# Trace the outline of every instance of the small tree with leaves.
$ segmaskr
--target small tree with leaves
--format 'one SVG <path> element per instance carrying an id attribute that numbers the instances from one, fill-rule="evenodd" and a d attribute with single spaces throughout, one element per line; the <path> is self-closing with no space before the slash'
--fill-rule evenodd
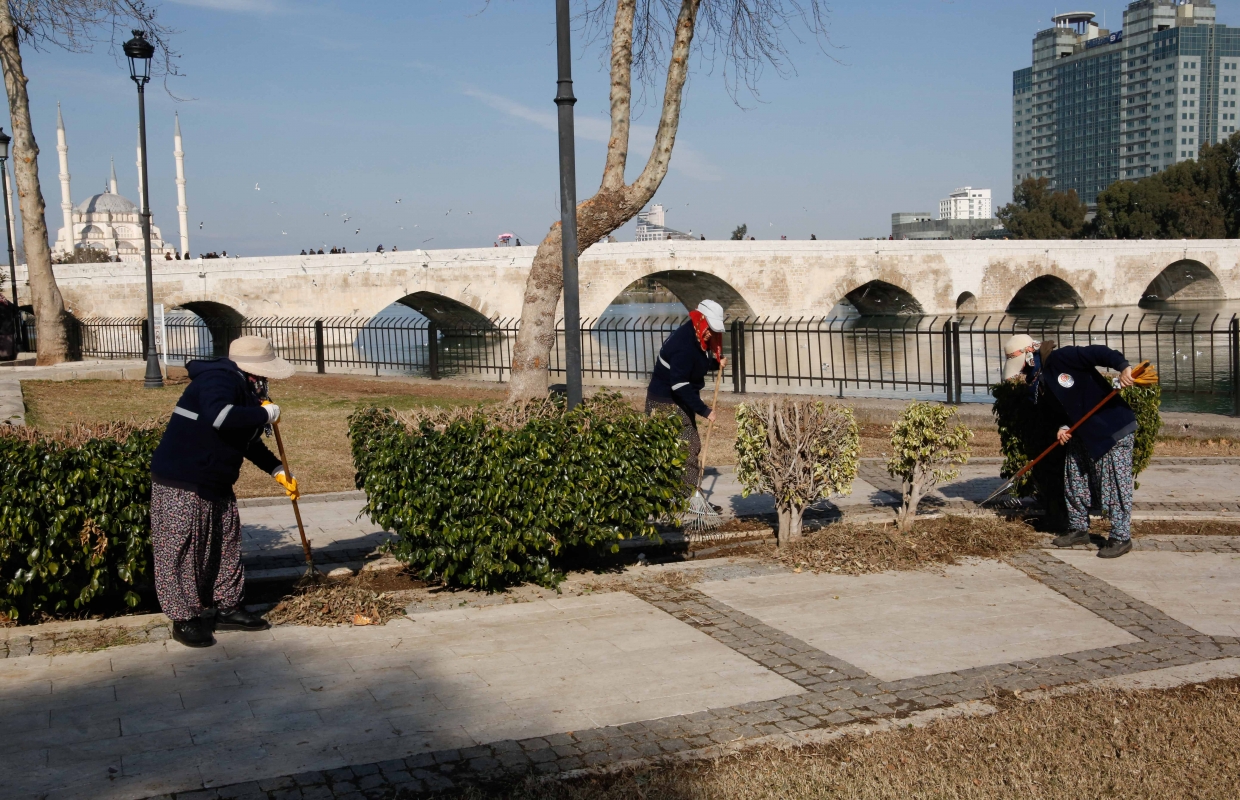
<path id="1" fill-rule="evenodd" d="M 851 409 L 845 406 L 816 401 L 781 399 L 741 405 L 737 414 L 737 475 L 746 497 L 753 493 L 769 493 L 774 495 L 778 518 L 778 545 L 783 547 L 802 535 L 804 513 L 813 503 L 831 496 L 850 494 L 859 466 L 859 430 Z"/>
<path id="2" fill-rule="evenodd" d="M 970 454 L 969 440 L 973 437 L 973 431 L 958 421 L 956 409 L 937 403 L 915 401 L 904 410 L 893 427 L 891 438 L 892 451 L 887 464 L 888 473 L 902 482 L 902 500 L 897 519 L 899 529 L 906 533 L 912 530 L 919 502 L 929 490 L 939 483 L 954 479 L 959 474 L 955 467 L 966 463 Z"/>
<path id="3" fill-rule="evenodd" d="M 735 228 L 731 235 L 731 240 L 736 241 L 741 241 L 745 240 L 748 232 L 747 224 L 741 224 Z"/>

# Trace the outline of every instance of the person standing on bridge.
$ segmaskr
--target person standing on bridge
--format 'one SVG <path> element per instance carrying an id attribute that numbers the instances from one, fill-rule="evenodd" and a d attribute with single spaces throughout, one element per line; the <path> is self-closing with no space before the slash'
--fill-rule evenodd
<path id="1" fill-rule="evenodd" d="M 682 438 L 689 444 L 689 457 L 684 480 L 688 497 L 696 490 L 700 475 L 701 439 L 697 429 L 696 417 L 701 416 L 712 422 L 716 420 L 716 410 L 710 408 L 701 400 L 700 392 L 705 386 L 706 373 L 722 369 L 726 362 L 721 353 L 724 312 L 718 303 L 710 299 L 702 301 L 690 315 L 690 320 L 671 334 L 660 350 L 647 393 L 646 412 L 675 413 L 682 423 Z"/>
<path id="2" fill-rule="evenodd" d="M 244 458 L 274 477 L 292 500 L 299 496 L 296 478 L 286 473 L 281 462 L 262 442 L 262 433 L 280 418 L 280 407 L 266 400 L 266 380 L 290 377 L 295 369 L 277 354 L 269 341 L 259 336 L 244 336 L 231 343 L 228 358 L 189 361 L 187 368 L 191 382 L 181 396 L 152 461 L 151 525 L 156 589 L 161 608 L 173 623 L 173 639 L 193 648 L 214 645 L 210 624 L 203 619 L 207 608 L 214 605 L 214 630 L 261 631 L 270 625 L 241 607 L 245 576 L 241 561 L 241 526 L 233 489 Z"/>
<path id="3" fill-rule="evenodd" d="M 1110 539 L 1097 551 L 1100 558 L 1116 558 L 1131 551 L 1131 516 L 1134 487 L 1133 452 L 1137 422 L 1134 412 L 1118 394 L 1091 416 L 1073 434 L 1068 431 L 1103 400 L 1113 387 L 1098 371 L 1099 366 L 1119 372 L 1118 385 L 1123 389 L 1134 385 L 1132 369 L 1122 352 L 1101 345 L 1056 347 L 1054 342 L 1036 342 L 1027 334 L 1015 334 L 1004 345 L 1006 359 L 1003 376 L 1005 380 L 1021 380 L 1029 386 L 1033 402 L 1040 413 L 1052 415 L 1059 423 L 1058 442 L 1067 448 L 1064 469 L 1064 489 L 1070 530 L 1052 541 L 1057 548 L 1089 543 L 1089 509 L 1100 507 L 1111 521 Z"/>

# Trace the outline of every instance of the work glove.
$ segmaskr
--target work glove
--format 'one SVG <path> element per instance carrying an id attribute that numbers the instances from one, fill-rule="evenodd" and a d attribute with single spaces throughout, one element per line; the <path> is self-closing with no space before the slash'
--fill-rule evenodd
<path id="1" fill-rule="evenodd" d="M 268 415 L 268 425 L 278 421 L 281 413 L 279 406 L 268 400 L 264 400 L 262 404 Z"/>
<path id="2" fill-rule="evenodd" d="M 272 474 L 275 479 L 285 490 L 288 497 L 292 500 L 297 500 L 300 496 L 297 479 L 287 473 L 283 466 L 276 469 Z"/>

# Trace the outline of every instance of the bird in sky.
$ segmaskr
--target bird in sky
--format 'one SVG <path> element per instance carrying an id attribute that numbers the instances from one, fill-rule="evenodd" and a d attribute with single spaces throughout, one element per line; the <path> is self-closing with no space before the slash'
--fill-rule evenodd
<path id="1" fill-rule="evenodd" d="M 472 215 L 472 211 L 467 211 L 467 215 Z"/>
<path id="2" fill-rule="evenodd" d="M 360 228 L 359 228 L 355 230 L 355 235 L 360 234 Z"/>
<path id="3" fill-rule="evenodd" d="M 200 230 L 204 229 L 203 228 L 204 223 L 201 220 L 200 222 Z"/>
<path id="4" fill-rule="evenodd" d="M 256 181 L 255 190 L 257 191 L 261 191 L 259 184 Z"/>
<path id="5" fill-rule="evenodd" d="M 450 208 L 445 214 L 445 216 L 450 215 L 452 209 Z"/>
<path id="6" fill-rule="evenodd" d="M 423 242 L 421 243 L 426 243 L 431 241 L 435 238 L 433 237 L 421 241 Z"/>
<path id="7" fill-rule="evenodd" d="M 400 204 L 402 202 L 402 198 L 398 198 L 395 202 L 396 204 Z"/>
<path id="8" fill-rule="evenodd" d="M 281 230 L 282 235 L 287 235 L 287 232 L 282 230 L 282 232 Z"/>

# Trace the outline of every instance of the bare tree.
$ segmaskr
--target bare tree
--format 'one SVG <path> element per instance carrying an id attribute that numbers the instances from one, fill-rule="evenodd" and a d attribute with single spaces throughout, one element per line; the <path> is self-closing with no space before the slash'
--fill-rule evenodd
<path id="1" fill-rule="evenodd" d="M 581 18 L 588 32 L 600 39 L 610 27 L 610 97 L 611 131 L 601 183 L 595 195 L 577 204 L 579 254 L 633 218 L 653 197 L 667 173 L 677 133 L 691 54 L 698 53 L 706 63 L 719 64 L 730 91 L 754 89 L 763 71 L 770 66 L 782 74 L 788 70 L 784 37 L 794 36 L 798 27 L 820 42 L 826 43 L 825 0 L 587 0 Z M 557 221 L 538 247 L 525 290 L 520 330 L 514 350 L 509 402 L 546 395 L 549 355 L 556 339 L 555 318 L 562 287 L 561 228 Z M 661 111 L 652 150 L 642 171 L 632 183 L 626 183 L 632 109 L 633 78 L 649 84 L 665 59 L 667 64 Z"/>
<path id="2" fill-rule="evenodd" d="M 145 31 L 161 56 L 158 66 L 163 75 L 175 74 L 175 53 L 166 46 L 172 31 L 155 21 L 157 9 L 140 0 L 6 0 L 0 4 L 0 59 L 12 123 L 14 175 L 22 221 L 23 237 L 32 302 L 37 326 L 37 363 L 41 365 L 60 363 L 69 357 L 68 317 L 53 272 L 43 197 L 39 179 L 37 158 L 39 153 L 32 126 L 26 76 L 20 50 L 22 43 L 37 49 L 50 45 L 73 51 L 86 51 L 105 38 L 114 44 L 128 25 Z"/>

